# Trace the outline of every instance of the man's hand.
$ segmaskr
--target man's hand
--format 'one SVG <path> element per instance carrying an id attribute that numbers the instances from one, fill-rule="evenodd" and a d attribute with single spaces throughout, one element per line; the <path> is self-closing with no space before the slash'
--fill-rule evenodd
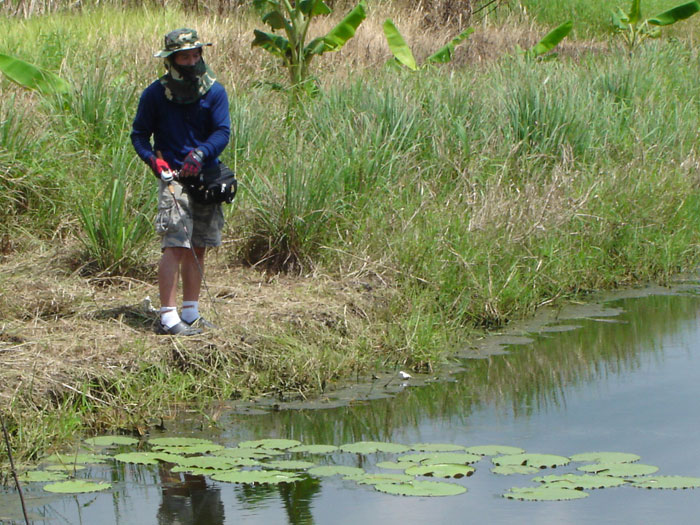
<path id="1" fill-rule="evenodd" d="M 181 178 L 197 176 L 201 170 L 204 158 L 203 151 L 196 149 L 190 151 L 184 161 L 180 174 Z"/>
<path id="2" fill-rule="evenodd" d="M 149 163 L 152 170 L 157 178 L 162 178 L 162 174 L 171 172 L 171 169 L 167 162 L 164 160 L 155 156 L 153 156 L 149 159 Z"/>

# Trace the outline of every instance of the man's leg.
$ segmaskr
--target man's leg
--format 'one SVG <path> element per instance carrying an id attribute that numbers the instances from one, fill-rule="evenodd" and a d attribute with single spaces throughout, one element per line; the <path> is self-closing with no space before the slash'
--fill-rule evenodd
<path id="1" fill-rule="evenodd" d="M 196 261 L 191 250 L 188 248 L 181 261 L 183 289 L 183 301 L 198 301 L 201 288 L 202 279 L 202 275 L 204 271 L 204 265 L 205 247 L 195 247 L 194 251 L 197 257 Z"/>

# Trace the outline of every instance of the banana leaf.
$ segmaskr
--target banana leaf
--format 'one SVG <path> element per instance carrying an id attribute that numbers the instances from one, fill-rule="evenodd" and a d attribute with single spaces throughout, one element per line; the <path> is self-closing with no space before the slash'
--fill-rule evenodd
<path id="1" fill-rule="evenodd" d="M 628 16 L 628 22 L 632 25 L 636 25 L 640 21 L 642 17 L 641 10 L 641 0 L 633 0 L 632 3 L 630 12 Z"/>
<path id="2" fill-rule="evenodd" d="M 262 17 L 262 21 L 270 26 L 274 30 L 279 29 L 283 29 L 289 23 L 285 18 L 279 11 L 274 10 L 267 13 L 267 14 Z"/>
<path id="3" fill-rule="evenodd" d="M 356 30 L 366 17 L 366 4 L 363 0 L 323 38 L 325 44 L 323 52 L 330 51 L 336 51 L 342 47 L 348 40 L 354 36 Z"/>
<path id="4" fill-rule="evenodd" d="M 304 15 L 323 15 L 330 14 L 332 11 L 328 5 L 322 0 L 302 0 L 299 4 L 299 8 Z"/>
<path id="5" fill-rule="evenodd" d="M 28 89 L 35 90 L 43 94 L 64 94 L 70 92 L 70 85 L 60 77 L 48 71 L 39 68 L 33 65 L 11 56 L 0 54 L 0 71 L 11 80 L 23 87 Z"/>
<path id="6" fill-rule="evenodd" d="M 390 49 L 397 61 L 415 72 L 418 68 L 416 62 L 411 50 L 394 24 L 389 18 L 383 23 L 383 29 Z"/>
<path id="7" fill-rule="evenodd" d="M 289 41 L 285 38 L 281 36 L 257 30 L 254 30 L 255 39 L 251 44 L 251 47 L 260 47 L 277 56 L 284 58 L 286 58 L 287 54 L 289 51 Z"/>
<path id="8" fill-rule="evenodd" d="M 677 6 L 654 17 L 649 19 L 648 21 L 649 25 L 662 26 L 670 25 L 684 19 L 688 18 L 696 13 L 700 10 L 700 3 L 693 1 L 682 5 Z"/>
<path id="9" fill-rule="evenodd" d="M 532 58 L 536 58 L 550 51 L 564 39 L 569 33 L 573 26 L 573 21 L 569 21 L 554 29 L 549 33 L 526 53 Z"/>
<path id="10" fill-rule="evenodd" d="M 463 31 L 448 43 L 426 59 L 427 62 L 440 63 L 447 63 L 451 61 L 455 48 L 465 40 L 474 32 L 474 28 L 468 28 Z"/>

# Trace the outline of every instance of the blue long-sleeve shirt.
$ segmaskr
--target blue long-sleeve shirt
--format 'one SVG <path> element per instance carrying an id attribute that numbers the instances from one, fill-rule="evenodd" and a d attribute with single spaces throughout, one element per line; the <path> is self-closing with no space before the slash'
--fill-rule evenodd
<path id="1" fill-rule="evenodd" d="M 139 157 L 147 163 L 156 151 L 160 151 L 171 168 L 180 169 L 185 158 L 192 149 L 199 148 L 204 154 L 204 168 L 215 165 L 219 162 L 218 158 L 228 143 L 230 136 L 230 122 L 228 98 L 224 87 L 216 81 L 206 94 L 192 104 L 179 104 L 169 101 L 165 95 L 165 90 L 160 81 L 156 80 L 144 90 L 141 96 L 131 132 L 132 143 Z"/>

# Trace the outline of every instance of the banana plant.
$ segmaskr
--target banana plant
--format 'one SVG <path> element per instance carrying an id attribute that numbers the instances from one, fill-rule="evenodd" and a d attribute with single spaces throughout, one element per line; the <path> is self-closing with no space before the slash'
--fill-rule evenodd
<path id="1" fill-rule="evenodd" d="M 567 21 L 551 31 L 534 46 L 526 50 L 521 50 L 527 60 L 531 60 L 543 58 L 546 54 L 548 58 L 554 58 L 556 54 L 547 55 L 551 51 L 569 34 L 573 27 L 573 21 Z"/>
<path id="2" fill-rule="evenodd" d="M 397 66 L 403 66 L 413 71 L 417 71 L 419 67 L 410 48 L 401 34 L 391 20 L 387 19 L 383 25 L 383 30 L 389 46 L 394 58 L 390 63 Z M 441 63 L 446 63 L 452 60 L 455 49 L 468 38 L 470 34 L 474 32 L 474 28 L 468 28 L 460 33 L 447 44 L 428 57 L 422 67 L 428 64 Z"/>
<path id="3" fill-rule="evenodd" d="M 35 90 L 45 95 L 52 94 L 64 94 L 69 92 L 70 86 L 65 80 L 51 72 L 44 70 L 17 58 L 4 54 L 0 54 L 0 72 L 9 79 L 26 89 Z"/>
<path id="4" fill-rule="evenodd" d="M 677 6 L 650 18 L 644 19 L 641 10 L 641 0 L 632 0 L 629 12 L 625 12 L 620 7 L 612 16 L 613 30 L 620 35 L 631 53 L 645 38 L 658 38 L 662 35 L 660 27 L 670 25 L 682 20 L 686 19 L 700 11 L 700 5 L 699 1 L 693 1 Z"/>
<path id="5" fill-rule="evenodd" d="M 366 4 L 363 0 L 353 9 L 325 36 L 317 37 L 306 44 L 307 34 L 312 20 L 317 16 L 330 14 L 333 10 L 322 0 L 254 0 L 253 5 L 261 16 L 263 22 L 271 28 L 271 32 L 254 30 L 253 47 L 260 47 L 281 59 L 288 71 L 292 86 L 295 90 L 306 85 L 309 75 L 309 66 L 313 58 L 324 53 L 339 50 L 352 37 L 359 26 L 366 17 Z M 284 30 L 284 36 L 274 31 Z"/>

